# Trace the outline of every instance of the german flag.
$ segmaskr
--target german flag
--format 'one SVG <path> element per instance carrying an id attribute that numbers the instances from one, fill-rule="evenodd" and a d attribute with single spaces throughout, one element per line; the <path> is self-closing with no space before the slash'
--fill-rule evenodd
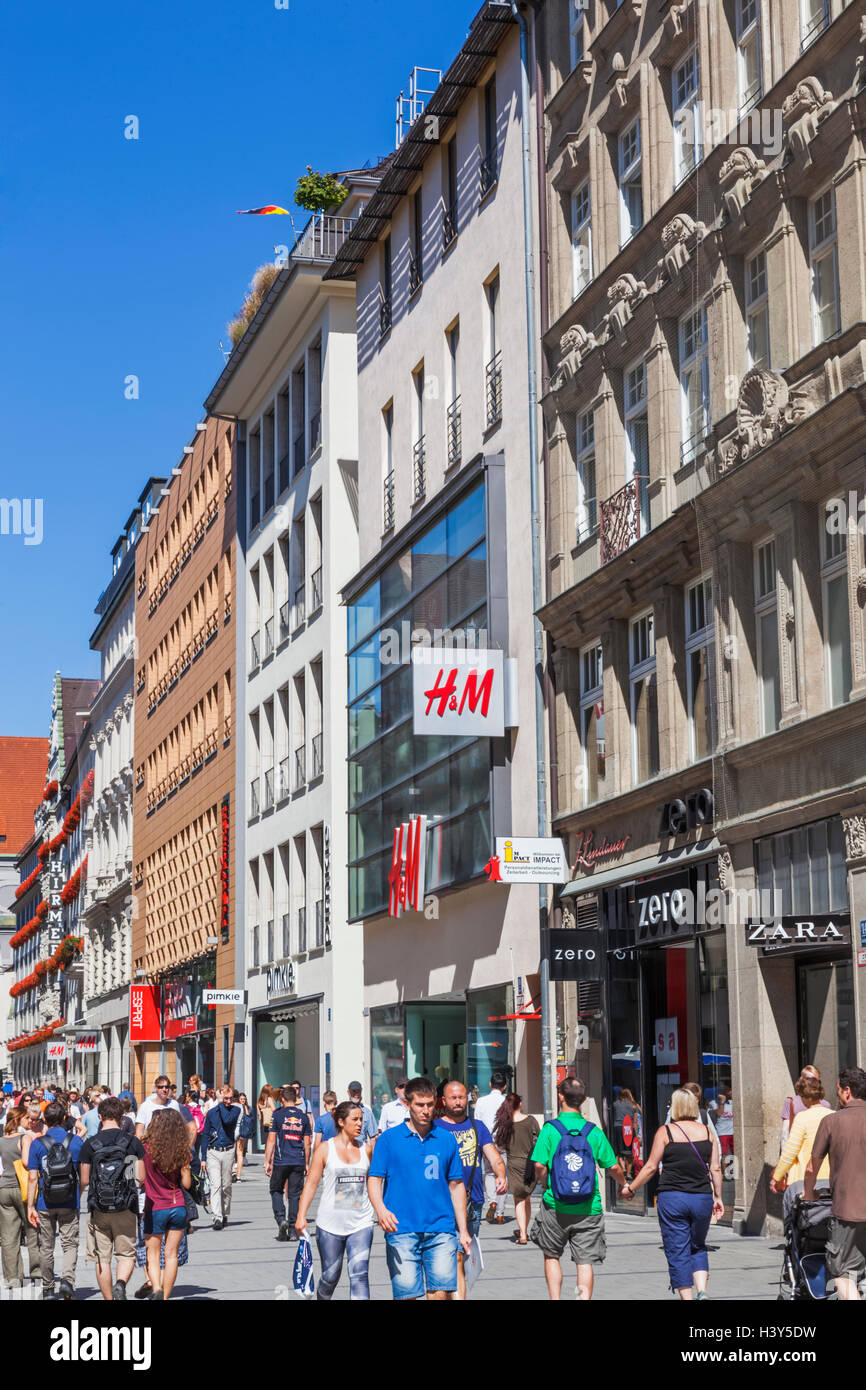
<path id="1" fill-rule="evenodd" d="M 267 205 L 258 208 L 243 210 L 237 210 L 238 215 L 272 215 L 277 214 L 290 215 L 289 211 L 277 205 Z"/>

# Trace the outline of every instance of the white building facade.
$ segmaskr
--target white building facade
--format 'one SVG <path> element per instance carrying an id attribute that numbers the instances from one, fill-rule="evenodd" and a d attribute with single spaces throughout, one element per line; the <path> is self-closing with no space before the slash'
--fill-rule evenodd
<path id="1" fill-rule="evenodd" d="M 346 175 L 349 194 L 338 215 L 318 214 L 310 221 L 205 405 L 209 413 L 239 419 L 238 506 L 238 607 L 237 918 L 245 933 L 236 984 L 246 992 L 242 1067 L 236 1067 L 252 1100 L 265 1082 L 278 1085 L 299 1078 L 315 1107 L 326 1088 L 344 1089 L 358 1070 L 363 1047 L 360 932 L 346 924 L 346 809 L 342 586 L 357 565 L 357 417 L 355 307 L 352 287 L 323 283 L 323 273 L 376 181 L 372 175 Z"/>

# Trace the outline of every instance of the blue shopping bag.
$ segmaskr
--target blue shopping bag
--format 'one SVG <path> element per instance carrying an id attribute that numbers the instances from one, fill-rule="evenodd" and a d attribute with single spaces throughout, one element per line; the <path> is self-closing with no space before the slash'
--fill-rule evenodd
<path id="1" fill-rule="evenodd" d="M 294 1292 L 301 1298 L 314 1298 L 315 1290 L 313 1275 L 313 1260 L 311 1243 L 306 1236 L 301 1236 L 299 1242 L 294 1264 L 292 1282 Z"/>

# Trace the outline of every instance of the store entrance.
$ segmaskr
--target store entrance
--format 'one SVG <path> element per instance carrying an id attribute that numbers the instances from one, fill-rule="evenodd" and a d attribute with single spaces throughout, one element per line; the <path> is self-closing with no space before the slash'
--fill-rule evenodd
<path id="1" fill-rule="evenodd" d="M 408 1077 L 427 1076 L 436 1084 L 453 1079 L 464 1080 L 466 1076 L 466 1007 L 463 1002 L 451 1003 L 412 1004 L 406 1006 L 406 1052 Z"/>
<path id="2" fill-rule="evenodd" d="M 843 1068 L 857 1065 L 854 1002 L 853 966 L 850 958 L 813 963 L 797 962 L 800 1035 L 800 1067 L 810 1064 L 817 1066 L 824 1080 L 825 1087 L 832 1102 L 836 1077 Z"/>

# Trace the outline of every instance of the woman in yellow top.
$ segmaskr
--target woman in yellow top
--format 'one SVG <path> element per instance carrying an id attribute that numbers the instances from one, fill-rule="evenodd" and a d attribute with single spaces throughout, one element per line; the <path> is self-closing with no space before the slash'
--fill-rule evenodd
<path id="1" fill-rule="evenodd" d="M 794 1118 L 770 1183 L 771 1191 L 775 1193 L 784 1191 L 783 1210 L 787 1218 L 795 1197 L 803 1191 L 805 1170 L 811 1156 L 815 1135 L 822 1120 L 829 1112 L 821 1103 L 824 1098 L 823 1086 L 819 1078 L 808 1076 L 798 1080 L 797 1091 L 806 1106 Z M 818 1172 L 818 1185 L 829 1185 L 829 1159 L 825 1158 Z"/>

